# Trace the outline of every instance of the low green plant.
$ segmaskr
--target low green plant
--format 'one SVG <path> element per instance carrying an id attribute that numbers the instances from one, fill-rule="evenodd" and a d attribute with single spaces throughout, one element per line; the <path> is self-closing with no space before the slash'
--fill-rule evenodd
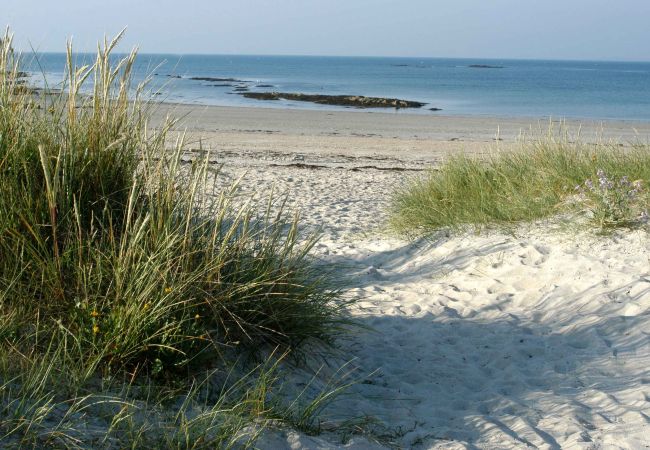
<path id="1" fill-rule="evenodd" d="M 639 225 L 648 222 L 647 204 L 644 200 L 644 190 L 641 179 L 631 182 L 626 175 L 617 180 L 611 180 L 604 171 L 599 169 L 594 177 L 588 179 L 581 185 L 575 187 L 581 201 L 586 204 L 592 219 L 602 230 Z"/>
<path id="2" fill-rule="evenodd" d="M 547 136 L 531 141 L 523 141 L 519 149 L 495 152 L 486 157 L 454 156 L 422 177 L 412 179 L 395 193 L 392 200 L 390 219 L 391 226 L 399 232 L 410 234 L 420 234 L 442 229 L 482 228 L 491 226 L 508 227 L 524 222 L 539 220 L 566 212 L 582 210 L 590 205 L 575 201 L 575 186 L 581 185 L 601 169 L 616 179 L 650 180 L 650 154 L 647 144 L 623 148 L 613 143 L 588 144 L 572 139 L 565 132 L 557 136 L 552 129 Z M 647 191 L 635 194 L 634 207 L 644 208 L 648 201 Z M 603 222 L 622 224 L 621 220 L 610 221 L 611 217 Z M 590 193 L 593 208 L 595 199 Z"/>
<path id="3" fill-rule="evenodd" d="M 12 353 L 3 348 L 0 361 L 0 445 L 3 449 L 48 448 L 160 448 L 181 449 L 248 448 L 253 446 L 262 433 L 281 427 L 304 428 L 304 422 L 317 422 L 315 414 L 343 385 L 311 400 L 299 394 L 293 399 L 282 390 L 283 370 L 280 366 L 282 355 L 243 371 L 215 369 L 175 384 L 159 383 L 153 380 L 143 383 L 117 377 L 80 385 L 74 380 L 75 369 L 73 360 L 68 362 L 60 354 L 65 351 L 59 343 L 48 352 L 31 355 L 13 355 L 10 361 L 6 357 Z M 225 378 L 224 382 L 214 383 L 215 379 Z"/>

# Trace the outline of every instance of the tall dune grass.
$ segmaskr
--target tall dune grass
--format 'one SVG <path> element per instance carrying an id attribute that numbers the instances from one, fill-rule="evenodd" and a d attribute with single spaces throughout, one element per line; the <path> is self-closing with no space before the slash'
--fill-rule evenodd
<path id="1" fill-rule="evenodd" d="M 589 209 L 588 202 L 576 201 L 576 188 L 603 171 L 614 181 L 623 178 L 650 182 L 650 149 L 647 144 L 622 147 L 613 143 L 588 144 L 570 139 L 565 131 L 550 130 L 548 136 L 522 142 L 521 148 L 511 151 L 495 152 L 483 159 L 464 155 L 451 158 L 425 176 L 410 181 L 393 196 L 390 222 L 393 228 L 404 233 L 425 233 L 440 229 L 479 228 L 495 225 L 504 226 L 546 218 L 570 211 Z M 647 190 L 644 189 L 637 201 L 643 206 L 648 204 Z M 599 225 L 605 226 L 610 223 L 602 219 Z"/>
<path id="2" fill-rule="evenodd" d="M 284 351 L 299 351 L 303 342 L 328 342 L 347 324 L 343 307 L 329 278 L 317 269 L 308 254 L 316 238 L 300 236 L 297 220 L 260 213 L 253 206 L 236 206 L 229 191 L 213 197 L 207 185 L 216 174 L 206 158 L 184 164 L 182 139 L 172 151 L 165 148 L 167 132 L 175 123 L 170 119 L 155 131 L 146 129 L 152 105 L 142 97 L 146 86 L 131 87 L 131 74 L 136 52 L 116 61 L 111 55 L 119 39 L 103 43 L 92 66 L 75 67 L 69 45 L 66 83 L 61 93 L 35 92 L 19 83 L 20 59 L 11 48 L 12 36 L 7 32 L 0 47 L 0 358 L 4 385 L 0 395 L 0 437 L 37 446 L 44 443 L 75 447 L 88 444 L 77 432 L 65 433 L 66 420 L 74 422 L 75 410 L 93 409 L 87 403 L 122 405 L 125 414 L 116 428 L 138 434 L 131 439 L 105 434 L 121 446 L 131 442 L 147 443 L 152 434 L 169 440 L 159 445 L 188 449 L 177 434 L 151 432 L 157 427 L 140 416 L 149 406 L 137 407 L 126 397 L 98 399 L 96 393 L 81 395 L 79 390 L 98 379 L 125 379 L 119 390 L 141 380 L 163 386 L 192 376 L 208 367 L 227 367 L 227 357 L 279 347 Z M 239 396 L 221 395 L 203 418 L 186 419 L 204 432 L 202 445 L 234 444 L 246 420 L 261 415 L 259 405 L 241 399 L 265 397 L 254 393 L 270 389 L 260 384 L 273 370 L 263 365 Z M 65 392 L 82 397 L 70 401 Z M 180 409 L 178 419 L 187 411 Z"/>

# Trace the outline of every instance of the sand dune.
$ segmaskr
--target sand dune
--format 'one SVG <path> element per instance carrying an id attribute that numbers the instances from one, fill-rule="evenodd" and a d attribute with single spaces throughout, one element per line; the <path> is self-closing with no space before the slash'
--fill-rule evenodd
<path id="1" fill-rule="evenodd" d="M 376 332 L 360 334 L 349 348 L 363 369 L 380 369 L 369 383 L 353 388 L 364 401 L 352 407 L 377 417 L 402 434 L 396 442 L 404 446 L 441 447 L 518 448 L 526 446 L 545 448 L 589 447 L 606 444 L 612 448 L 643 448 L 650 434 L 648 371 L 650 364 L 650 279 L 648 275 L 648 238 L 642 231 L 610 240 L 588 236 L 550 235 L 541 227 L 518 237 L 499 235 L 453 237 L 436 242 L 410 244 L 380 240 L 356 242 L 357 253 L 341 251 L 340 262 L 355 266 L 359 284 L 347 293 L 359 300 L 356 316 Z"/>
<path id="2" fill-rule="evenodd" d="M 331 361 L 331 374 L 339 363 L 350 361 L 365 378 L 324 413 L 337 418 L 371 417 L 373 436 L 354 436 L 344 444 L 334 432 L 313 438 L 296 432 L 272 432 L 260 440 L 260 448 L 431 448 L 505 449 L 512 448 L 647 448 L 650 443 L 650 267 L 648 234 L 644 231 L 627 231 L 606 238 L 586 231 L 559 229 L 548 222 L 525 226 L 512 235 L 493 232 L 436 237 L 409 242 L 387 234 L 384 228 L 390 191 L 417 173 L 359 167 L 368 166 L 422 168 L 435 162 L 437 141 L 424 141 L 433 149 L 425 162 L 421 155 L 319 152 L 308 145 L 309 135 L 302 137 L 303 148 L 272 152 L 235 144 L 214 158 L 224 164 L 225 181 L 246 173 L 241 190 L 290 192 L 289 208 L 301 210 L 307 226 L 323 226 L 324 236 L 314 252 L 348 281 L 344 294 L 357 300 L 353 315 L 366 329 L 359 330 L 340 343 L 339 361 Z M 306 376 L 297 371 L 289 384 L 304 386 Z M 274 135 L 264 136 L 265 145 L 279 144 Z M 310 169 L 295 162 L 320 166 Z M 348 136 L 340 145 L 353 143 Z"/>

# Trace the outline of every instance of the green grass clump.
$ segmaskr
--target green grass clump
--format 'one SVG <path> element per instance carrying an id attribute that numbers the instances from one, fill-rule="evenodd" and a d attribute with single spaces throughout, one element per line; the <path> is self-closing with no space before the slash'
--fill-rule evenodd
<path id="1" fill-rule="evenodd" d="M 35 424 L 24 418 L 16 422 L 6 415 L 21 405 L 43 419 L 59 400 L 69 406 L 85 404 L 66 400 L 61 391 L 48 389 L 62 379 L 77 387 L 99 377 L 152 380 L 159 384 L 181 379 L 208 367 L 227 367 L 227 355 L 238 357 L 245 353 L 278 347 L 293 351 L 306 341 L 328 342 L 347 323 L 331 282 L 307 255 L 316 239 L 300 237 L 297 220 L 261 213 L 251 206 L 236 206 L 231 191 L 214 196 L 208 187 L 217 174 L 205 158 L 187 163 L 182 159 L 183 141 L 170 151 L 164 146 L 172 119 L 153 132 L 146 128 L 152 105 L 142 98 L 146 86 L 131 87 L 131 74 L 136 52 L 118 60 L 110 55 L 119 38 L 102 46 L 93 65 L 75 68 L 70 46 L 66 81 L 60 94 L 32 91 L 19 83 L 19 58 L 11 48 L 11 37 L 7 32 L 0 44 L 0 360 L 6 382 L 0 404 L 0 439 Z M 260 387 L 244 390 L 239 399 L 246 399 Z M 243 407 L 251 414 L 259 407 Z"/>
<path id="2" fill-rule="evenodd" d="M 480 228 L 493 225 L 508 226 L 550 217 L 568 211 L 586 209 L 601 227 L 629 224 L 636 221 L 636 217 L 623 218 L 611 213 L 625 210 L 637 213 L 648 202 L 647 191 L 639 189 L 630 200 L 636 203 L 625 207 L 609 205 L 607 192 L 599 193 L 598 200 L 581 198 L 582 189 L 575 189 L 590 179 L 598 180 L 597 174 L 605 172 L 611 180 L 641 180 L 642 185 L 650 180 L 650 150 L 646 144 L 622 148 L 615 144 L 587 144 L 570 141 L 566 135 L 556 139 L 550 134 L 537 141 L 524 143 L 520 149 L 493 153 L 485 158 L 476 158 L 463 155 L 453 157 L 424 177 L 412 180 L 394 194 L 390 221 L 394 229 L 409 234 L 425 233 L 440 229 Z"/>

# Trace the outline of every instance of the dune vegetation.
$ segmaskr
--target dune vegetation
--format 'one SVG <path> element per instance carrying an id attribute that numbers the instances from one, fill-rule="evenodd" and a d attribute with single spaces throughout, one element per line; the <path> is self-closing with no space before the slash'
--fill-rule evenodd
<path id="1" fill-rule="evenodd" d="M 643 144 L 632 144 L 625 146 L 609 142 L 590 144 L 569 137 L 565 131 L 550 129 L 548 135 L 535 139 L 523 139 L 519 148 L 514 151 L 496 151 L 485 157 L 453 156 L 423 177 L 411 179 L 393 195 L 390 221 L 393 228 L 405 234 L 424 234 L 443 229 L 483 228 L 493 226 L 505 227 L 562 215 L 585 218 L 601 232 L 619 227 L 636 226 L 646 222 L 649 197 L 646 187 L 650 179 L 650 146 Z"/>
<path id="2" fill-rule="evenodd" d="M 285 398 L 278 390 L 279 362 L 287 353 L 300 354 L 306 344 L 326 343 L 347 326 L 344 303 L 338 299 L 335 286 L 308 255 L 316 237 L 300 235 L 298 220 L 233 201 L 233 190 L 215 194 L 210 187 L 218 172 L 205 158 L 183 160 L 184 141 L 167 148 L 172 119 L 153 130 L 146 128 L 154 104 L 147 99 L 146 85 L 132 87 L 131 74 L 136 52 L 121 58 L 110 55 L 119 39 L 103 43 L 92 66 L 75 67 L 69 45 L 66 82 L 58 92 L 28 88 L 20 78 L 21 60 L 11 47 L 12 37 L 7 32 L 0 47 L 0 391 L 0 439 L 3 447 L 199 448 L 250 444 L 263 427 L 272 422 L 308 428 L 326 393 L 315 399 Z"/>

